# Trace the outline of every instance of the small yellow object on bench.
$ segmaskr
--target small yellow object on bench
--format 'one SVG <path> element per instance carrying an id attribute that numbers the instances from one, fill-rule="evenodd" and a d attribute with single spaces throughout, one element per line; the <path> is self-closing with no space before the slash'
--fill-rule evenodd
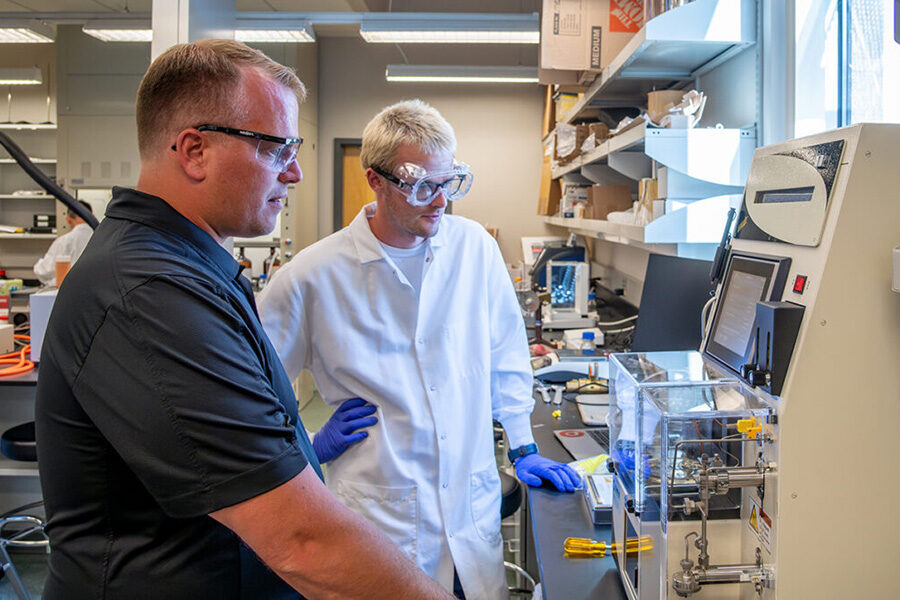
<path id="1" fill-rule="evenodd" d="M 620 545 L 614 542 L 611 543 L 601 542 L 587 538 L 573 537 L 567 537 L 564 542 L 565 556 L 603 557 L 608 553 L 618 553 L 620 550 Z M 625 553 L 632 553 L 640 551 L 647 551 L 653 549 L 653 540 L 648 535 L 640 538 L 627 538 L 625 546 Z"/>

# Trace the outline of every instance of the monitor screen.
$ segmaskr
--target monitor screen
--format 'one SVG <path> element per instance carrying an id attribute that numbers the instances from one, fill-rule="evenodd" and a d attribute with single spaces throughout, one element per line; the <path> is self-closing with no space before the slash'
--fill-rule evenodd
<path id="1" fill-rule="evenodd" d="M 736 372 L 740 372 L 741 366 L 750 362 L 750 353 L 753 347 L 753 336 L 757 302 L 780 299 L 790 262 L 789 259 L 738 254 L 734 253 L 731 258 L 720 293 L 706 345 L 706 352 Z"/>
<path id="2" fill-rule="evenodd" d="M 551 306 L 555 309 L 571 309 L 575 307 L 577 264 L 569 262 L 570 263 L 551 263 L 550 267 L 551 275 L 551 280 L 548 284 L 551 298 Z"/>
<path id="3" fill-rule="evenodd" d="M 631 346 L 633 351 L 644 352 L 651 351 L 698 350 L 702 341 L 700 323 L 702 307 L 709 299 L 714 289 L 710 282 L 709 274 L 711 265 L 709 261 L 650 254 L 640 301 L 639 316 Z"/>

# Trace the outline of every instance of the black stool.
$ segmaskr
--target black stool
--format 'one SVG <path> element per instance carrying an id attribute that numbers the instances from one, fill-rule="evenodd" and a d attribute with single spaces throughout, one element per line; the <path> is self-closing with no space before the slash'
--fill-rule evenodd
<path id="1" fill-rule="evenodd" d="M 30 596 L 27 592 L 8 554 L 7 547 L 44 547 L 49 553 L 49 541 L 43 532 L 44 522 L 39 518 L 28 515 L 13 515 L 0 518 L 0 566 L 4 575 L 8 575 L 15 592 L 21 600 L 30 600 Z M 7 429 L 0 437 L 0 454 L 11 460 L 33 462 L 37 460 L 35 428 L 34 422 L 29 422 Z M 4 529 L 9 525 L 25 526 L 8 537 L 4 534 Z M 14 513 L 39 506 L 39 502 L 11 511 Z M 25 539 L 33 536 L 37 533 L 41 539 Z"/>
<path id="2" fill-rule="evenodd" d="M 505 519 L 515 513 L 520 508 L 522 497 L 521 486 L 518 480 L 514 477 L 502 471 L 499 471 L 502 498 L 501 503 L 501 520 Z"/>

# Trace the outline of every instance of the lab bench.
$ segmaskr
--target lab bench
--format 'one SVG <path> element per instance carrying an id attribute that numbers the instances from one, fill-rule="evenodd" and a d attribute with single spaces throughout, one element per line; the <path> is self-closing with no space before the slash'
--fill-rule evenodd
<path id="1" fill-rule="evenodd" d="M 38 373 L 36 369 L 22 375 L 0 378 L 0 433 L 14 426 L 34 420 L 34 405 Z M 0 455 L 0 514 L 5 511 L 40 499 L 41 494 L 37 463 L 10 460 Z"/>
<path id="2" fill-rule="evenodd" d="M 612 541 L 612 525 L 595 526 L 592 522 L 580 492 L 567 494 L 543 487 L 527 489 L 524 515 L 526 547 L 526 570 L 539 576 L 542 586 L 544 600 L 626 600 L 625 594 L 612 556 L 584 558 L 566 558 L 563 553 L 563 540 L 570 536 L 585 537 L 608 542 Z M 575 404 L 565 401 L 559 406 L 544 403 L 538 395 L 532 417 L 532 426 L 535 439 L 543 456 L 561 462 L 570 462 L 572 458 L 555 437 L 553 431 L 559 429 L 584 427 Z M 558 409 L 562 411 L 559 420 L 553 417 L 552 412 Z"/>

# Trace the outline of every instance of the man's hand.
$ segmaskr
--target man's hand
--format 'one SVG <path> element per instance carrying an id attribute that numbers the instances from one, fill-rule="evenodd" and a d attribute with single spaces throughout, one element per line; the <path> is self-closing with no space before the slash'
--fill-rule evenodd
<path id="1" fill-rule="evenodd" d="M 376 410 L 375 406 L 359 398 L 353 398 L 342 403 L 313 439 L 313 447 L 320 463 L 325 463 L 338 457 L 350 446 L 368 437 L 368 432 L 357 430 L 374 425 L 378 422 L 377 418 L 371 416 Z"/>
<path id="2" fill-rule="evenodd" d="M 579 486 L 581 481 L 579 476 L 572 468 L 565 464 L 559 463 L 536 454 L 530 454 L 516 460 L 515 465 L 517 477 L 523 482 L 530 486 L 536 487 L 541 486 L 544 480 L 548 481 L 559 491 L 572 492 Z"/>

